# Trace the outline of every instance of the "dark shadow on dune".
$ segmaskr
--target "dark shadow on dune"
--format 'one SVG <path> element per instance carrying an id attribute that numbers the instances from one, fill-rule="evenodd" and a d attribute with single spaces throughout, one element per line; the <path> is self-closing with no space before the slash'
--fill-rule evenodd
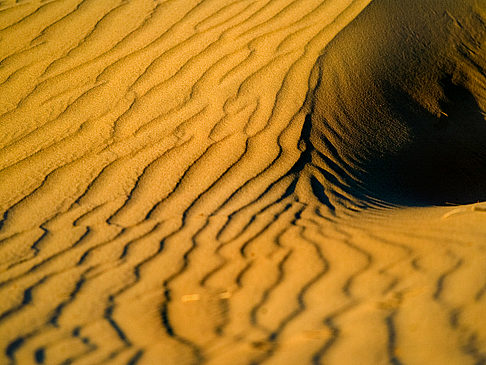
<path id="1" fill-rule="evenodd" d="M 310 164 L 324 175 L 325 180 L 329 183 L 327 191 L 314 175 L 310 179 L 312 192 L 321 203 L 331 207 L 329 196 L 338 180 L 335 176 L 329 176 L 329 170 L 347 183 L 341 189 L 346 189 L 359 202 L 364 203 L 370 199 L 400 206 L 415 206 L 465 204 L 486 200 L 486 121 L 482 111 L 472 94 L 464 87 L 453 84 L 449 77 L 441 81 L 445 97 L 441 104 L 442 114 L 439 118 L 416 104 L 408 95 L 391 89 L 387 91 L 395 104 L 390 108 L 396 118 L 407 121 L 413 125 L 412 141 L 404 148 L 387 156 L 377 153 L 366 161 L 360 161 L 359 167 L 353 171 L 353 167 L 348 165 L 348 171 L 339 170 L 330 164 L 330 160 L 314 147 L 310 140 L 312 125 L 312 113 L 307 114 L 302 130 L 300 141 L 305 147 L 300 158 L 291 170 L 292 174 L 299 174 Z M 319 162 L 312 158 L 313 154 L 321 155 Z"/>
<path id="2" fill-rule="evenodd" d="M 445 113 L 440 117 L 430 116 L 419 122 L 429 123 L 431 127 L 428 132 L 418 135 L 416 141 L 407 148 L 398 158 L 400 162 L 394 172 L 396 176 L 395 181 L 400 190 L 408 193 L 410 199 L 437 204 L 457 203 L 462 204 L 486 200 L 486 123 L 482 112 L 472 94 L 463 87 L 454 84 L 447 79 L 442 82 L 446 100 L 442 102 L 441 108 Z"/>
<path id="3" fill-rule="evenodd" d="M 486 122 L 482 111 L 471 93 L 462 86 L 454 85 L 450 79 L 446 79 L 442 81 L 445 98 L 441 103 L 442 115 L 438 117 L 419 107 L 403 95 L 397 100 L 394 108 L 400 119 L 404 119 L 415 125 L 413 139 L 407 146 L 398 152 L 387 156 L 377 155 L 372 159 L 362 164 L 362 168 L 367 172 L 360 174 L 361 185 L 374 197 L 397 205 L 439 205 L 472 203 L 486 200 Z"/>
<path id="4" fill-rule="evenodd" d="M 304 109 L 307 114 L 299 144 L 305 147 L 302 156 L 293 169 L 322 203 L 353 201 L 364 206 L 381 205 L 419 206 L 432 205 L 465 204 L 486 200 L 486 121 L 484 110 L 486 103 L 485 49 L 486 27 L 482 13 L 485 9 L 476 7 L 476 1 L 430 0 L 399 2 L 391 0 L 373 0 L 363 12 L 329 43 L 317 61 L 313 72 Z"/>

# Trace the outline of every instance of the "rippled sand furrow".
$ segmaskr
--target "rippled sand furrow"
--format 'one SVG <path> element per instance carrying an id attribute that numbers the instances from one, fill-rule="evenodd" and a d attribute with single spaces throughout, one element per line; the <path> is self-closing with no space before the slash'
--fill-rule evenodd
<path id="1" fill-rule="evenodd" d="M 401 30 L 363 27 L 390 0 L 175 0 L 41 1 L 0 1 L 0 308 L 0 363 L 10 364 L 320 364 L 480 364 L 486 360 L 484 208 L 481 203 L 448 207 L 417 207 L 385 199 L 370 188 L 361 159 L 370 134 L 355 143 L 356 155 L 344 146 L 360 126 L 346 124 L 350 118 L 358 122 L 375 110 L 373 91 L 390 91 L 368 82 L 366 71 L 382 56 L 369 57 L 371 35 L 384 54 L 390 45 L 380 39 Z M 448 100 L 425 105 L 455 124 L 461 115 L 483 107 L 484 3 L 475 1 L 475 19 L 456 15 L 454 6 L 442 19 L 453 29 L 468 78 L 465 82 L 478 101 L 444 83 Z M 368 63 L 355 63 L 354 54 L 361 54 Z M 353 45 L 354 34 L 360 34 L 363 44 Z M 460 99 L 470 104 L 456 106 Z"/>

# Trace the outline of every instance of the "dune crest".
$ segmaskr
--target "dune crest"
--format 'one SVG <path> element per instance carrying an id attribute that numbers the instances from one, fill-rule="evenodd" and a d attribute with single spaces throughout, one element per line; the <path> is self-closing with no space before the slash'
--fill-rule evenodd
<path id="1" fill-rule="evenodd" d="M 316 79 L 314 88 L 308 95 L 307 106 L 311 127 L 309 135 L 313 164 L 318 169 L 335 169 L 331 174 L 339 174 L 351 188 L 378 199 L 398 204 L 411 205 L 455 203 L 470 203 L 486 199 L 486 88 L 486 42 L 485 7 L 482 1 L 413 1 L 397 3 L 393 1 L 380 0 L 373 2 L 345 29 L 328 45 L 315 66 Z"/>

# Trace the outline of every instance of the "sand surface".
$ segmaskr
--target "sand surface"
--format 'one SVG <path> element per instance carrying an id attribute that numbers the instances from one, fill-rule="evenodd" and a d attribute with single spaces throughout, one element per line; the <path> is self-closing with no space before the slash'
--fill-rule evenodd
<path id="1" fill-rule="evenodd" d="M 482 0 L 154 0 L 0 0 L 0 364 L 195 364 L 478 365 L 486 363 L 486 202 L 486 32 L 486 2 Z"/>

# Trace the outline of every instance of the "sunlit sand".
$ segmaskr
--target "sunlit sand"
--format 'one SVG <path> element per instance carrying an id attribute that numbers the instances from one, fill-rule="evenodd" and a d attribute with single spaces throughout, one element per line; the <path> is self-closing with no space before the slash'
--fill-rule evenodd
<path id="1" fill-rule="evenodd" d="M 186 364 L 477 365 L 486 363 L 486 201 L 486 2 L 482 0 L 39 0 L 0 0 L 0 364 Z"/>

